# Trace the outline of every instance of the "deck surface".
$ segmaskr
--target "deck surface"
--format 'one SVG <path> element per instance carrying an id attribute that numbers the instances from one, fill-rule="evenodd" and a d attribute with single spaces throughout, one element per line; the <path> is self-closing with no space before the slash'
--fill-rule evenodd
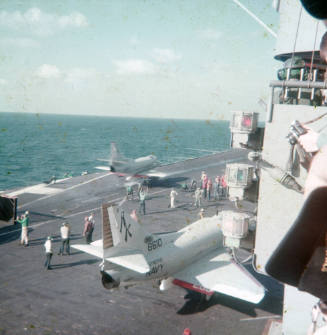
<path id="1" fill-rule="evenodd" d="M 98 266 L 100 262 L 97 258 L 72 249 L 71 256 L 57 256 L 60 245 L 60 227 L 63 221 L 68 221 L 72 229 L 71 244 L 85 243 L 82 235 L 84 216 L 94 212 L 96 221 L 94 240 L 101 238 L 101 203 L 121 200 L 125 194 L 123 179 L 115 175 L 102 172 L 63 180 L 48 186 L 35 186 L 6 193 L 18 196 L 19 214 L 26 210 L 30 210 L 30 247 L 19 246 L 20 232 L 18 225 L 0 225 L 0 335 L 11 334 L 83 334 L 87 335 L 122 334 L 182 334 L 185 327 L 191 328 L 193 335 L 206 334 L 262 334 L 268 319 L 280 319 L 282 312 L 282 287 L 270 278 L 254 273 L 256 277 L 268 290 L 261 304 L 255 305 L 218 293 L 208 302 L 201 302 L 197 294 L 175 287 L 162 293 L 149 282 L 127 289 L 121 289 L 111 292 L 103 288 Z M 232 150 L 226 152 L 160 167 L 159 170 L 170 173 L 170 177 L 156 184 L 149 189 L 149 198 L 146 202 L 146 214 L 141 220 L 150 232 L 175 231 L 197 220 L 199 211 L 193 205 L 194 199 L 191 192 L 185 192 L 180 189 L 181 183 L 200 179 L 201 171 L 205 170 L 210 178 L 224 173 L 226 163 L 247 162 L 247 152 L 242 150 Z M 213 216 L 217 210 L 235 209 L 233 203 L 227 200 L 203 202 L 206 216 Z M 53 270 L 47 271 L 43 269 L 45 237 L 51 234 L 54 238 L 53 245 L 54 253 L 52 261 Z M 178 192 L 176 209 L 168 208 L 170 191 L 173 186 Z M 252 203 L 244 201 L 242 211 L 252 213 L 254 208 Z M 130 206 L 138 208 L 138 200 L 131 200 Z M 246 257 L 247 251 L 241 251 L 239 257 Z M 251 263 L 246 266 L 251 271 Z"/>

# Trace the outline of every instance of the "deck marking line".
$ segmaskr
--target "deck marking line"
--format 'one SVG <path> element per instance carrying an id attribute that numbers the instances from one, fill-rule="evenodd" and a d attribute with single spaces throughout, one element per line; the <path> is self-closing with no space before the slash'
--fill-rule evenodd
<path id="1" fill-rule="evenodd" d="M 78 187 L 89 183 L 94 181 L 105 177 L 112 174 L 111 172 L 101 176 L 97 177 L 86 181 L 82 183 L 75 185 L 66 189 L 61 189 L 61 192 L 58 192 L 54 194 L 48 195 L 32 201 L 28 203 L 23 204 L 20 206 L 18 206 L 18 209 L 23 208 L 21 207 L 27 206 L 38 201 L 46 199 L 51 197 L 60 193 L 62 193 L 66 191 L 71 190 Z"/>

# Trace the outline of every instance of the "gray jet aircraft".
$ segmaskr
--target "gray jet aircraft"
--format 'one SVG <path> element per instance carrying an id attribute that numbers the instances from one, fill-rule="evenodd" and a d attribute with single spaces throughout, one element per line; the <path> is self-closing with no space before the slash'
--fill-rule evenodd
<path id="1" fill-rule="evenodd" d="M 73 245 L 72 247 L 98 257 L 102 259 L 101 270 L 103 286 L 108 289 L 112 289 L 122 286 L 127 287 L 148 280 L 157 280 L 160 290 L 165 290 L 174 285 L 193 290 L 211 297 L 214 292 L 220 292 L 255 304 L 260 302 L 264 296 L 265 289 L 244 267 L 236 262 L 230 252 L 223 245 L 223 234 L 217 216 L 202 219 L 176 232 L 162 233 L 150 233 L 145 230 L 135 211 L 124 209 L 124 205 L 103 204 L 102 208 L 103 222 L 103 238 L 88 245 Z"/>
<path id="2" fill-rule="evenodd" d="M 108 162 L 109 166 L 97 166 L 96 168 L 101 170 L 110 171 L 122 175 L 127 175 L 127 181 L 134 177 L 165 177 L 166 174 L 153 170 L 154 168 L 160 166 L 156 156 L 150 155 L 144 157 L 140 157 L 135 159 L 129 158 L 124 157 L 119 151 L 115 143 L 111 143 L 111 152 L 109 160 L 99 159 L 99 160 Z"/>

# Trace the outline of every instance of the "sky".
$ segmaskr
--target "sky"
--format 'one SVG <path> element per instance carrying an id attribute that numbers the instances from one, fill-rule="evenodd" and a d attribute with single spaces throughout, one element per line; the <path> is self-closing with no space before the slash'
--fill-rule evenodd
<path id="1" fill-rule="evenodd" d="M 110 116 L 200 119 L 230 119 L 230 112 L 238 110 L 264 112 L 262 101 L 267 101 L 269 80 L 276 79 L 276 70 L 279 66 L 273 57 L 276 39 L 252 18 L 232 0 L 154 0 L 96 0 L 19 0 L 0 0 L 0 112 L 11 112 L 106 115 Z M 272 0 L 241 0 L 242 4 L 252 11 L 274 31 L 278 31 L 278 13 L 271 7 Z"/>

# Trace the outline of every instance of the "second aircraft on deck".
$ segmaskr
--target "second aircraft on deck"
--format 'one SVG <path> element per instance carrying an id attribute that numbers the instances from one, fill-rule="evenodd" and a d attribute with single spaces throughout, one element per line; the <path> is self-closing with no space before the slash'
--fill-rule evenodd
<path id="1" fill-rule="evenodd" d="M 153 169 L 160 165 L 158 161 L 156 156 L 152 155 L 141 157 L 134 159 L 123 156 L 119 151 L 115 143 L 111 143 L 111 152 L 109 160 L 103 159 L 99 159 L 99 160 L 108 162 L 108 166 L 97 166 L 96 168 L 101 170 L 110 171 L 117 174 L 127 176 L 126 180 L 130 180 L 134 177 L 138 178 L 151 177 L 156 177 L 160 178 L 168 176 L 166 174 Z"/>

